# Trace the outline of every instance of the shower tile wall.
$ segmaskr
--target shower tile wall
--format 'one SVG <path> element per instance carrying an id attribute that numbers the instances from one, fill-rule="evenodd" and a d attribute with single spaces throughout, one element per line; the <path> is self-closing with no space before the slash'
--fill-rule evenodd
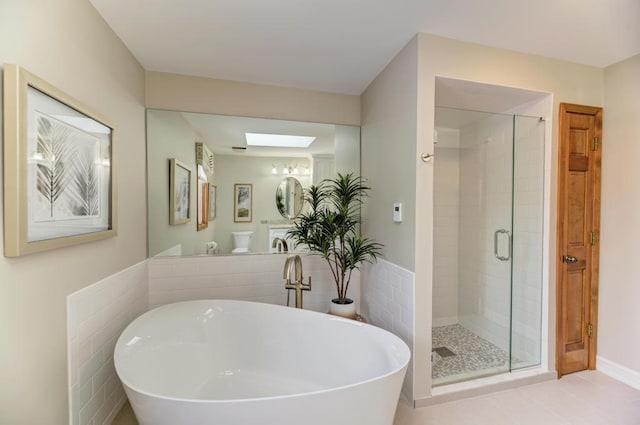
<path id="1" fill-rule="evenodd" d="M 415 299 L 415 274 L 390 262 L 380 259 L 375 264 L 363 263 L 362 280 L 362 314 L 374 325 L 393 333 L 402 339 L 409 347 L 413 354 L 413 347 L 415 331 L 414 317 Z M 414 400 L 413 393 L 413 358 L 409 363 L 402 389 L 402 394 L 410 404 Z"/>
<path id="2" fill-rule="evenodd" d="M 259 255 L 247 255 L 178 257 L 155 257 L 148 260 L 149 274 L 149 303 L 151 308 L 161 305 L 181 301 L 199 299 L 230 299 L 262 302 L 274 304 L 285 305 L 287 293 L 284 288 L 283 269 L 287 255 L 282 254 Z M 308 276 L 312 276 L 312 290 L 303 294 L 304 309 L 325 312 L 329 310 L 330 299 L 336 296 L 335 284 L 326 263 L 319 256 L 302 255 L 304 277 L 306 282 Z M 359 307 L 360 282 L 360 274 L 355 270 L 349 289 L 349 295 Z M 291 306 L 296 301 L 293 292 L 291 298 Z"/>
<path id="3" fill-rule="evenodd" d="M 459 203 L 459 130 L 438 128 L 438 143 L 435 148 L 436 159 L 434 163 L 434 246 L 435 246 L 433 262 L 434 266 L 433 279 L 433 327 L 458 324 L 458 297 Z"/>
<path id="4" fill-rule="evenodd" d="M 116 375 L 113 360 L 113 351 L 118 337 L 130 321 L 147 310 L 148 300 L 147 273 L 147 260 L 144 261 L 72 294 L 67 297 L 67 321 L 70 421 L 70 425 L 88 424 L 101 425 L 110 423 L 126 400 L 124 391 Z"/>

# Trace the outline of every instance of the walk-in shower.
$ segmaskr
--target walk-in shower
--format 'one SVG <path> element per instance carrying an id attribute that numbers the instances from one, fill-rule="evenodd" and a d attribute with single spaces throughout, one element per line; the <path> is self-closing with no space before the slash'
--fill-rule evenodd
<path id="1" fill-rule="evenodd" d="M 433 326 L 432 335 L 432 382 L 434 386 L 535 366 L 541 362 L 544 157 L 545 121 L 538 117 L 480 112 L 449 108 L 435 107 L 434 210 Z"/>

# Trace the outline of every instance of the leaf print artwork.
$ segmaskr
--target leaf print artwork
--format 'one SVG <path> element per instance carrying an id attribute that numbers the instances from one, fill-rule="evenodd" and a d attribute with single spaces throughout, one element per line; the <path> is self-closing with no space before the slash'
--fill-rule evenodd
<path id="1" fill-rule="evenodd" d="M 5 165 L 9 162 L 10 167 L 5 167 L 5 194 L 11 194 L 9 202 L 5 199 L 5 231 L 5 256 L 14 257 L 111 237 L 117 235 L 117 212 L 113 206 L 116 190 L 113 127 L 109 120 L 22 68 L 11 64 L 5 64 L 5 84 L 20 95 L 20 101 L 8 106 L 16 119 L 6 121 L 5 154 Z"/>
<path id="2" fill-rule="evenodd" d="M 72 178 L 72 174 L 68 163 L 74 152 L 74 146 L 66 141 L 73 130 L 41 115 L 37 121 L 37 151 L 40 161 L 37 165 L 37 179 L 36 186 L 38 191 L 48 203 L 50 211 L 50 216 L 54 218 L 54 205 Z"/>
<path id="3" fill-rule="evenodd" d="M 100 176 L 99 167 L 96 163 L 96 159 L 99 155 L 99 143 L 95 137 L 81 130 L 48 116 L 38 114 L 37 122 L 36 179 L 36 188 L 39 195 L 39 203 L 42 207 L 35 215 L 36 221 L 44 221 L 99 216 L 101 207 Z"/>

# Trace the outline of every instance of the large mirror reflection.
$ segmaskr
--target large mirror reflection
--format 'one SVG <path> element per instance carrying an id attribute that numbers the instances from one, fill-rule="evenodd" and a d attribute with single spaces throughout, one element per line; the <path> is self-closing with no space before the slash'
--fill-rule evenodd
<path id="1" fill-rule="evenodd" d="M 240 254 L 278 252 L 273 243 L 275 238 L 283 238 L 293 218 L 305 208 L 301 190 L 326 178 L 334 177 L 336 172 L 360 174 L 360 127 L 156 110 L 147 110 L 148 244 L 149 256 L 170 255 Z M 190 205 L 200 215 L 193 221 L 170 225 L 169 178 L 170 159 L 178 160 L 197 172 L 192 181 Z"/>

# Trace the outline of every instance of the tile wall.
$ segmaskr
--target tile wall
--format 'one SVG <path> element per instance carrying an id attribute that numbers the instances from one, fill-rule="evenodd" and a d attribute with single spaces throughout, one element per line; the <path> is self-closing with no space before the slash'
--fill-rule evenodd
<path id="1" fill-rule="evenodd" d="M 70 425 L 97 425 L 110 424 L 126 399 L 123 389 L 115 372 L 113 361 L 113 350 L 118 337 L 127 325 L 136 317 L 147 310 L 148 300 L 147 267 L 144 261 L 70 295 L 67 298 L 67 323 L 70 418 Z"/>
<path id="2" fill-rule="evenodd" d="M 233 299 L 286 305 L 288 292 L 284 289 L 283 268 L 288 254 L 272 254 L 270 255 L 244 255 L 183 257 L 177 258 L 155 257 L 148 260 L 149 280 L 149 308 L 174 302 L 197 299 Z M 324 312 L 328 311 L 331 298 L 337 297 L 337 292 L 330 272 L 321 256 L 302 255 L 304 281 L 312 280 L 312 290 L 303 292 L 303 304 L 305 309 Z M 352 278 L 348 294 L 359 307 L 360 277 L 356 270 Z M 290 303 L 293 307 L 296 298 L 292 291 Z"/>
<path id="3" fill-rule="evenodd" d="M 149 309 L 164 304 L 186 300 L 211 298 L 244 300 L 286 305 L 286 293 L 282 276 L 286 254 L 258 255 L 179 257 L 154 257 L 120 272 L 68 296 L 67 308 L 70 418 L 70 425 L 100 425 L 109 424 L 126 399 L 123 389 L 116 375 L 113 360 L 113 352 L 118 336 L 133 319 Z M 367 313 L 360 309 L 360 273 L 355 271 L 348 295 L 355 300 L 359 310 L 370 316 L 371 322 L 397 334 L 412 347 L 413 341 L 413 274 L 381 259 L 371 270 L 372 280 Z M 330 300 L 336 293 L 331 274 L 321 257 L 306 255 L 302 257 L 305 280 L 312 276 L 312 291 L 304 293 L 304 309 L 327 312 Z M 403 392 L 412 400 L 412 371 L 409 369 Z"/>
<path id="4" fill-rule="evenodd" d="M 361 312 L 367 318 L 370 323 L 393 333 L 401 338 L 410 348 L 413 354 L 413 347 L 415 331 L 414 317 L 415 301 L 415 274 L 392 263 L 379 259 L 375 264 L 364 263 L 361 286 L 362 290 Z M 413 393 L 413 358 L 409 364 L 402 390 L 403 397 L 410 402 L 414 401 Z"/>
<path id="5" fill-rule="evenodd" d="M 438 143 L 435 148 L 435 154 L 437 159 L 434 163 L 434 246 L 438 249 L 434 249 L 433 268 L 433 327 L 458 324 L 458 301 L 459 231 L 459 131 L 440 128 L 438 132 Z"/>

